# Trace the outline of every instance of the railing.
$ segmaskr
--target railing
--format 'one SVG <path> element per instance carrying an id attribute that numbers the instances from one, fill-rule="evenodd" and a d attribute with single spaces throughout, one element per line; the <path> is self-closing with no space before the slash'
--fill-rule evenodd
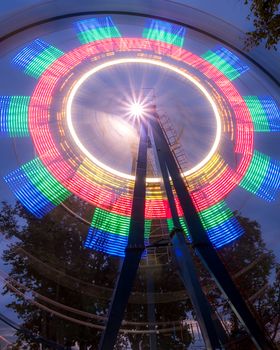
<path id="1" fill-rule="evenodd" d="M 186 169 L 188 165 L 188 161 L 185 153 L 179 141 L 179 137 L 177 133 L 173 127 L 172 123 L 169 118 L 166 114 L 164 114 L 160 116 L 160 123 L 163 131 L 165 135 L 171 150 L 176 160 L 177 164 L 182 172 Z"/>

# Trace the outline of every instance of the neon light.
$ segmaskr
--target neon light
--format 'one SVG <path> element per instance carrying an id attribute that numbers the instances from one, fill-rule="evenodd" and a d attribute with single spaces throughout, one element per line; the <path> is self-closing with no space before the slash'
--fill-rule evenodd
<path id="1" fill-rule="evenodd" d="M 124 216 L 115 214 L 98 208 L 96 208 L 94 214 L 92 221 L 91 226 L 106 232 L 108 232 L 119 235 L 128 236 L 129 232 L 130 220 L 131 220 L 130 216 Z M 147 238 L 149 237 L 151 226 L 151 220 L 145 220 L 145 230 L 144 237 Z"/>
<path id="2" fill-rule="evenodd" d="M 98 18 L 93 18 L 76 22 L 75 25 L 76 32 L 79 40 L 82 44 L 93 42 L 99 40 L 118 37 L 121 37 L 121 35 L 117 28 L 113 23 L 112 17 L 100 17 Z"/>
<path id="3" fill-rule="evenodd" d="M 204 95 L 209 102 L 213 110 L 216 121 L 216 133 L 214 142 L 209 152 L 203 160 L 190 169 L 183 173 L 184 176 L 190 175 L 205 165 L 215 153 L 219 144 L 221 136 L 221 121 L 218 109 L 213 99 L 206 89 L 196 80 L 192 76 L 181 70 L 167 63 L 150 59 L 138 58 L 121 58 L 123 59 L 112 60 L 101 64 L 86 72 L 76 83 L 72 89 L 68 98 L 66 109 L 67 117 L 67 124 L 72 137 L 79 149 L 93 162 L 100 167 L 115 175 L 120 176 L 126 179 L 134 180 L 135 178 L 133 175 L 127 174 L 116 170 L 103 163 L 95 157 L 87 150 L 78 137 L 74 128 L 72 121 L 72 104 L 75 96 L 78 90 L 87 79 L 99 71 L 115 65 L 131 63 L 149 64 L 168 69 L 182 76 L 192 82 Z M 146 178 L 147 182 L 159 182 L 160 178 Z"/>
<path id="4" fill-rule="evenodd" d="M 264 96 L 266 97 L 259 97 L 259 99 L 263 108 L 265 112 L 269 123 L 270 131 L 280 131 L 280 109 L 273 98 L 269 96 Z"/>
<path id="5" fill-rule="evenodd" d="M 220 173 L 216 180 L 196 190 L 191 193 L 192 197 L 194 200 L 197 210 L 201 211 L 217 203 L 233 190 L 240 181 L 240 176 L 235 173 L 228 165 Z"/>
<path id="6" fill-rule="evenodd" d="M 0 129 L 1 133 L 5 135 L 9 135 L 9 129 L 8 124 L 9 116 L 9 112 L 11 100 L 11 97 L 9 96 L 1 96 L 0 103 Z"/>
<path id="7" fill-rule="evenodd" d="M 44 166 L 39 158 L 35 158 L 35 159 L 21 166 L 21 168 L 25 173 L 36 188 L 51 202 L 55 205 L 58 205 L 72 194 L 62 186 L 48 171 Z"/>
<path id="8" fill-rule="evenodd" d="M 46 69 L 54 62 L 63 55 L 63 52 L 40 39 L 36 39 L 36 40 L 21 50 L 13 60 L 14 64 L 22 68 L 26 74 L 34 77 L 39 78 Z"/>
<path id="9" fill-rule="evenodd" d="M 250 111 L 254 126 L 255 131 L 259 132 L 280 131 L 280 112 L 279 108 L 276 103 L 271 97 L 245 96 L 244 99 Z"/>
<path id="10" fill-rule="evenodd" d="M 218 70 L 210 67 L 208 62 L 199 58 L 187 57 L 191 64 L 203 73 L 217 85 L 225 96 L 234 113 L 236 126 L 235 129 L 235 152 L 241 154 L 241 159 L 237 169 L 235 179 L 237 185 L 248 168 L 252 157 L 254 143 L 253 145 L 254 136 L 253 133 L 254 130 L 252 121 L 249 110 L 244 101 L 236 89 L 226 77 Z M 223 198 L 229 192 L 224 192 L 221 186 L 222 194 L 216 202 Z"/>
<path id="11" fill-rule="evenodd" d="M 249 69 L 249 67 L 243 63 L 241 61 L 237 56 L 227 49 L 223 47 L 219 46 L 214 52 L 210 50 L 205 53 L 201 57 L 212 64 L 224 74 L 228 79 L 233 80 L 238 77 Z"/>
<path id="12" fill-rule="evenodd" d="M 184 27 L 167 22 L 164 21 L 147 19 L 146 23 L 146 27 L 143 32 L 143 37 L 151 40 L 155 40 L 182 47 L 184 43 L 184 39 L 186 30 Z"/>
<path id="13" fill-rule="evenodd" d="M 212 228 L 222 223 L 232 217 L 233 215 L 229 208 L 226 205 L 224 201 L 222 201 L 204 210 L 199 213 L 200 217 L 204 224 L 204 226 L 207 230 Z"/>
<path id="14" fill-rule="evenodd" d="M 150 193 L 147 190 L 146 199 L 145 212 L 145 216 L 147 219 L 158 218 L 164 218 L 168 217 L 166 213 L 166 208 L 168 205 L 166 199 L 162 199 L 162 193 L 158 199 L 154 192 Z"/>
<path id="15" fill-rule="evenodd" d="M 179 217 L 179 221 L 182 229 L 183 229 L 183 231 L 188 238 L 189 238 L 189 233 L 184 217 Z M 168 231 L 171 232 L 174 227 L 174 224 L 172 218 L 168 219 L 167 218 L 167 223 Z"/>
<path id="16" fill-rule="evenodd" d="M 240 75 L 244 73 L 249 70 L 249 68 L 245 63 L 241 61 L 241 59 L 228 49 L 222 46 L 217 46 L 215 49 L 215 54 L 216 54 L 223 59 L 235 69 Z"/>
<path id="17" fill-rule="evenodd" d="M 71 195 L 71 193 L 62 186 L 46 169 L 39 158 L 35 158 L 35 159 L 23 165 L 18 169 L 9 174 L 5 178 L 5 180 L 9 185 L 12 190 L 25 207 L 36 216 L 41 218 L 47 213 L 54 208 Z"/>
<path id="18" fill-rule="evenodd" d="M 91 227 L 88 232 L 88 234 L 84 243 L 84 247 L 116 256 L 123 257 L 125 256 L 125 250 L 127 246 L 128 238 L 127 236 L 118 235 L 110 233 L 97 229 Z M 145 257 L 148 253 L 144 250 L 142 257 Z M 147 242 L 145 239 L 145 245 Z"/>
<path id="19" fill-rule="evenodd" d="M 28 108 L 30 97 L 28 96 L 0 96 L 0 132 L 4 135 L 12 137 L 22 137 L 29 136 L 28 125 Z"/>
<path id="20" fill-rule="evenodd" d="M 199 215 L 201 219 L 203 225 L 208 234 L 209 237 L 214 246 L 217 248 L 221 247 L 233 241 L 239 237 L 244 232 L 238 221 L 233 215 L 233 214 L 224 201 L 222 201 L 200 212 Z"/>
<path id="21" fill-rule="evenodd" d="M 270 159 L 269 167 L 268 167 L 266 175 L 259 189 L 256 193 L 256 195 L 268 201 L 272 201 L 275 200 L 277 195 L 278 195 L 280 188 L 280 162 L 277 160 Z"/>
<path id="22" fill-rule="evenodd" d="M 267 200 L 274 200 L 280 188 L 279 172 L 279 162 L 257 152 L 253 153 L 254 139 L 253 131 L 279 131 L 279 108 L 271 97 L 260 97 L 252 103 L 251 96 L 245 97 L 245 101 L 228 79 L 232 80 L 249 69 L 235 55 L 225 48 L 220 47 L 211 53 L 209 62 L 185 50 L 169 44 L 174 39 L 173 43 L 181 47 L 184 34 L 176 33 L 175 27 L 160 21 L 151 21 L 150 28 L 142 33 L 147 39 L 129 38 L 111 38 L 96 42 L 89 42 L 106 37 L 104 29 L 107 25 L 109 33 L 113 28 L 98 18 L 94 25 L 80 21 L 79 34 L 87 44 L 59 57 L 47 65 L 50 45 L 38 40 L 21 52 L 14 61 L 29 74 L 40 78 L 30 101 L 29 116 L 29 130 L 42 163 L 27 164 L 9 175 L 5 179 L 18 197 L 35 215 L 42 216 L 72 192 L 88 202 L 99 207 L 95 212 L 96 221 L 90 229 L 95 243 L 88 243 L 99 250 L 118 255 L 123 253 L 127 240 L 133 189 L 133 177 L 125 178 L 100 166 L 80 153 L 67 140 L 68 136 L 64 129 L 66 102 L 63 106 L 61 127 L 56 135 L 48 123 L 53 115 L 53 96 L 62 83 L 64 75 L 68 75 L 72 69 L 85 60 L 91 60 L 93 67 L 104 67 L 95 63 L 100 59 L 113 53 L 133 53 L 146 63 L 159 65 L 158 62 L 171 66 L 174 72 L 178 69 L 180 75 L 184 71 L 163 61 L 165 56 L 197 69 L 215 84 L 233 112 L 233 119 L 228 129 L 232 132 L 235 147 L 234 152 L 239 153 L 236 168 L 232 169 L 221 159 L 216 150 L 204 165 L 189 174 L 183 174 L 190 185 L 191 195 L 211 240 L 217 248 L 238 237 L 241 233 L 237 220 L 221 200 L 238 185 Z M 146 219 L 167 218 L 170 226 L 170 213 L 166 211 L 167 201 L 163 196 L 159 183 L 153 179 L 147 183 Z M 7 116 L 11 100 L 8 96 L 1 104 L 1 132 L 8 134 L 10 132 L 20 133 L 15 125 L 19 123 L 21 112 L 14 112 L 15 119 Z M 55 181 L 63 187 L 58 188 L 51 181 Z M 43 182 L 49 175 L 52 180 L 46 180 L 46 186 Z M 54 192 L 60 193 L 62 197 L 56 197 Z M 102 224 L 97 220 L 98 214 L 101 219 Z M 211 60 L 216 62 L 216 69 Z M 100 243 L 99 238 L 106 242 Z M 54 56 L 59 52 L 53 51 Z M 189 75 L 196 83 L 196 79 Z M 34 173 L 38 167 L 38 174 Z M 181 209 L 177 206 L 181 216 Z"/>
<path id="23" fill-rule="evenodd" d="M 59 180 L 67 189 L 81 198 L 94 205 L 118 214 L 129 215 L 131 208 L 131 200 L 133 181 L 121 178 L 104 170 L 88 160 L 86 168 L 77 161 L 80 155 L 66 161 L 55 144 L 49 125 L 49 111 L 51 107 L 52 95 L 60 78 L 61 74 L 65 74 L 78 64 L 93 55 L 101 53 L 111 49 L 112 45 L 116 51 L 122 51 L 148 49 L 157 54 L 161 52 L 163 47 L 173 58 L 174 53 L 173 46 L 163 43 L 137 39 L 122 38 L 102 41 L 102 45 L 93 43 L 80 47 L 61 57 L 48 68 L 39 81 L 32 97 L 30 110 L 29 125 L 37 152 L 40 156 L 44 164 L 55 178 Z M 180 56 L 176 56 L 176 60 L 181 60 L 188 65 L 192 65 L 214 81 L 225 95 L 235 114 L 237 127 L 235 151 L 241 153 L 240 162 L 238 166 L 238 173 L 227 167 L 215 154 L 207 164 L 196 173 L 186 178 L 191 184 L 192 191 L 195 198 L 198 210 L 202 210 L 216 203 L 222 199 L 237 185 L 248 167 L 251 159 L 253 143 L 252 133 L 254 127 L 247 127 L 252 124 L 249 112 L 244 101 L 232 85 L 229 80 L 216 70 L 206 61 L 180 48 Z M 147 183 L 146 218 L 166 218 L 165 201 L 162 197 L 159 183 Z M 200 183 L 201 175 L 206 171 L 206 178 L 202 180 L 207 186 L 198 191 L 197 179 Z M 124 194 L 115 196 L 119 188 L 126 189 Z M 208 179 L 208 169 L 212 169 Z"/>
<path id="24" fill-rule="evenodd" d="M 270 130 L 269 123 L 265 112 L 260 101 L 257 96 L 245 96 L 243 97 L 250 111 L 251 116 L 254 124 L 254 130 L 260 132 L 269 132 Z"/>
<path id="25" fill-rule="evenodd" d="M 36 150 L 42 162 L 52 176 L 71 192 L 102 210 L 106 210 L 106 217 L 101 219 L 108 223 L 102 225 L 97 222 L 96 226 L 91 226 L 88 236 L 88 241 L 94 249 L 105 251 L 110 254 L 123 256 L 127 238 L 127 227 L 123 223 L 128 220 L 131 210 L 133 187 L 133 179 L 123 178 L 102 168 L 80 153 L 67 142 L 67 132 L 63 129 L 64 121 L 60 124 L 59 135 L 54 135 L 49 123 L 53 109 L 52 103 L 54 94 L 60 86 L 63 75 L 67 74 L 82 61 L 92 58 L 93 66 L 103 54 L 113 52 L 135 52 L 139 53 L 143 50 L 154 55 L 160 55 L 164 53 L 171 58 L 198 69 L 218 86 L 234 113 L 236 129 L 235 134 L 235 151 L 240 153 L 240 160 L 235 170 L 229 168 L 216 152 L 202 167 L 195 172 L 186 176 L 187 181 L 190 182 L 191 194 L 195 200 L 198 211 L 202 211 L 217 203 L 233 189 L 241 180 L 251 161 L 253 145 L 253 127 L 249 111 L 244 101 L 230 82 L 223 74 L 206 61 L 187 51 L 156 40 L 128 38 L 110 38 L 110 39 L 84 45 L 62 56 L 50 65 L 40 78 L 30 102 L 29 115 L 29 127 Z M 166 210 L 167 200 L 163 197 L 159 182 L 147 182 L 147 189 L 145 218 L 149 219 L 170 217 Z M 216 221 L 212 226 L 208 223 L 208 233 L 217 247 L 238 237 L 238 231 L 234 217 L 230 217 L 223 221 Z M 61 118 L 65 118 L 65 103 Z M 161 60 L 149 59 L 153 62 L 165 62 Z M 97 242 L 98 237 L 103 239 L 103 243 Z M 220 230 L 226 233 L 220 238 Z M 56 141 L 60 142 L 59 148 Z M 98 210 L 95 214 L 97 219 Z"/>
<path id="26" fill-rule="evenodd" d="M 198 213 L 200 217 L 202 224 L 215 248 L 219 248 L 233 241 L 239 237 L 243 234 L 243 229 L 240 225 L 238 221 L 233 214 L 224 201 L 221 201 L 213 206 L 209 207 Z M 188 229 L 184 219 L 184 217 L 180 217 L 179 220 L 183 230 L 186 235 L 190 238 Z M 167 219 L 167 225 L 169 232 L 174 228 L 173 221 L 172 219 Z"/>
<path id="27" fill-rule="evenodd" d="M 252 193 L 256 194 L 261 186 L 262 183 L 266 175 L 269 165 L 269 157 L 257 151 L 254 151 L 253 157 L 249 167 L 245 175 L 241 181 L 240 186 Z"/>
<path id="28" fill-rule="evenodd" d="M 217 249 L 233 241 L 243 234 L 243 230 L 238 221 L 233 215 L 233 214 L 224 201 L 221 201 L 215 205 L 207 208 L 198 213 L 202 222 L 203 226 L 208 234 L 210 240 Z M 183 217 L 179 218 L 182 227 L 184 231 L 189 238 L 189 233 L 185 222 Z M 174 227 L 172 219 L 167 219 L 167 223 L 169 231 Z"/>
<path id="29" fill-rule="evenodd" d="M 207 232 L 208 235 L 210 240 L 216 249 L 223 247 L 223 246 L 232 242 L 241 236 L 244 232 L 243 228 L 240 225 L 238 221 L 234 216 L 226 221 L 217 226 L 210 229 Z"/>
<path id="30" fill-rule="evenodd" d="M 190 191 L 192 192 L 196 190 L 197 190 L 198 184 L 196 180 L 197 179 L 199 179 L 199 186 L 202 187 L 209 184 L 210 183 L 215 183 L 215 182 L 222 173 L 226 170 L 227 166 L 227 165 L 224 160 L 220 155 L 221 154 L 216 153 L 206 165 L 195 173 L 188 177 L 187 179 Z"/>
<path id="31" fill-rule="evenodd" d="M 40 39 L 37 39 L 25 47 L 14 57 L 13 62 L 14 64 L 19 66 L 25 69 L 33 60 L 35 58 L 46 49 L 50 47 L 50 44 L 49 44 L 44 41 Z"/>
<path id="32" fill-rule="evenodd" d="M 125 249 L 127 245 L 128 237 L 126 236 L 118 235 L 102 231 L 102 230 L 95 229 L 91 227 L 88 232 L 88 234 L 83 246 L 87 248 L 92 249 L 106 253 L 112 255 L 123 257 L 125 256 Z"/>
<path id="33" fill-rule="evenodd" d="M 249 167 L 245 175 L 241 181 L 240 186 L 252 193 L 268 201 L 274 200 L 279 190 L 280 182 L 280 162 L 275 160 L 270 159 L 270 157 L 257 151 L 254 151 L 253 157 Z"/>
<path id="34" fill-rule="evenodd" d="M 87 237 L 85 241 L 84 246 L 88 248 L 100 251 L 105 252 L 112 255 L 123 256 L 125 255 L 125 249 L 127 245 L 130 223 L 131 219 L 130 216 L 125 216 L 119 215 L 97 208 L 96 207 L 93 217 L 91 225 Z M 145 220 L 145 229 L 144 236 L 146 243 L 149 237 L 151 228 L 151 220 Z"/>
<path id="35" fill-rule="evenodd" d="M 32 183 L 29 178 L 23 170 L 20 168 L 11 173 L 4 177 L 4 179 L 16 196 L 25 208 L 31 212 L 32 214 L 38 218 L 41 218 L 49 212 L 55 208 L 55 205 L 50 202 Z"/>
<path id="36" fill-rule="evenodd" d="M 207 51 L 206 53 L 201 56 L 203 58 L 213 65 L 225 75 L 226 75 L 228 79 L 233 80 L 240 76 L 239 72 L 237 71 L 229 64 L 223 59 L 215 53 L 211 51 Z"/>

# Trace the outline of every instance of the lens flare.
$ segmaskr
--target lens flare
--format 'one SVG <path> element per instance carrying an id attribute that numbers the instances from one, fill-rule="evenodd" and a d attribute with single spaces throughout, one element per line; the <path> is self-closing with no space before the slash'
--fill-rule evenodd
<path id="1" fill-rule="evenodd" d="M 130 114 L 134 117 L 135 117 L 139 118 L 143 116 L 144 112 L 144 106 L 140 103 L 136 102 L 130 105 Z"/>

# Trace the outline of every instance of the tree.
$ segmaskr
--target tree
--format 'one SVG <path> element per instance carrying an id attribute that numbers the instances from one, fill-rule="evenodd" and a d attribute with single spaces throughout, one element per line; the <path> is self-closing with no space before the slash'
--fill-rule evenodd
<path id="1" fill-rule="evenodd" d="M 14 206 L 3 203 L 0 213 L 0 227 L 2 234 L 8 237 L 17 237 L 17 241 L 13 241 L 5 252 L 3 259 L 11 268 L 6 284 L 5 293 L 11 293 L 13 297 L 8 307 L 15 311 L 22 322 L 23 327 L 60 344 L 70 344 L 76 341 L 85 346 L 92 345 L 95 350 L 100 339 L 101 330 L 91 327 L 91 325 L 103 326 L 109 303 L 115 283 L 119 266 L 119 259 L 109 257 L 103 254 L 83 248 L 82 241 L 87 234 L 88 226 L 73 216 L 67 213 L 64 208 L 58 207 L 39 221 L 30 214 L 18 203 Z M 190 305 L 173 305 L 171 314 L 169 306 L 157 305 L 156 311 L 158 319 L 162 322 L 183 318 Z M 147 323 L 147 304 L 142 304 L 140 299 L 129 305 L 125 319 L 130 321 Z M 182 339 L 175 335 L 176 332 L 171 331 L 166 338 L 158 337 L 159 349 L 175 349 L 182 343 Z M 138 336 L 130 335 L 120 335 L 116 349 L 127 349 L 129 343 L 133 345 L 133 349 L 138 347 Z M 178 284 L 174 283 L 173 273 L 171 269 L 165 280 L 158 281 L 156 288 L 175 288 Z M 141 295 L 146 292 L 146 281 L 140 273 L 133 289 Z M 76 208 L 76 213 L 82 210 L 80 201 L 73 197 L 68 205 Z M 18 344 L 26 341 L 33 344 L 31 340 L 23 334 L 18 334 Z M 142 350 L 149 342 L 149 337 L 145 334 L 142 338 Z M 187 344 L 192 340 L 190 335 L 185 329 L 184 343 Z"/>
<path id="2" fill-rule="evenodd" d="M 11 268 L 6 283 L 5 293 L 10 293 L 14 296 L 8 307 L 14 310 L 22 321 L 23 326 L 49 339 L 62 344 L 67 344 L 78 341 L 82 348 L 90 344 L 95 350 L 100 338 L 101 330 L 91 327 L 92 324 L 99 326 L 103 324 L 117 275 L 119 260 L 102 254 L 84 249 L 81 242 L 85 237 L 88 227 L 60 207 L 40 220 L 35 219 L 18 203 L 14 206 L 3 203 L 0 213 L 0 227 L 2 234 L 8 237 L 17 236 L 17 241 L 12 241 L 4 255 L 4 259 Z M 240 289 L 245 299 L 256 308 L 260 320 L 266 324 L 267 330 L 276 341 L 280 323 L 279 310 L 279 286 L 280 274 L 276 272 L 274 285 L 269 285 L 269 278 L 272 270 L 276 267 L 272 253 L 266 249 L 258 224 L 246 218 L 237 216 L 245 230 L 243 237 L 219 251 L 220 255 Z M 174 322 L 174 328 L 154 336 L 158 349 L 179 349 L 188 346 L 193 339 L 186 328 L 175 327 L 175 322 L 185 319 L 192 309 L 189 299 L 184 297 L 176 301 L 154 302 L 154 321 L 169 324 L 166 329 Z M 222 317 L 231 321 L 231 338 L 235 340 L 244 334 L 242 328 L 206 270 L 197 259 L 196 263 L 203 287 L 213 307 L 218 310 Z M 167 259 L 166 255 L 158 255 L 157 259 L 162 259 L 162 265 L 149 272 L 153 283 L 152 290 L 162 297 L 170 293 L 186 292 L 176 272 L 176 266 Z M 142 302 L 144 297 L 149 290 L 147 286 L 148 270 L 144 268 L 138 274 L 134 288 L 134 301 L 129 302 L 125 316 L 126 321 L 147 323 L 149 319 L 148 305 Z M 134 332 L 136 334 L 123 334 L 119 337 L 116 349 L 127 349 L 129 343 L 133 349 L 138 349 L 140 344 L 143 349 L 149 349 L 149 335 Z M 70 204 L 80 211 L 80 202 L 72 197 Z M 33 343 L 21 333 L 18 338 L 18 342 L 26 341 Z M 135 327 L 122 325 L 128 329 Z"/>
<path id="3" fill-rule="evenodd" d="M 110 264 L 103 254 L 94 254 L 90 251 L 83 248 L 81 242 L 85 229 L 83 223 L 58 208 L 40 220 L 35 219 L 31 214 L 27 213 L 18 202 L 14 208 L 4 202 L 0 217 L 1 232 L 8 237 L 15 236 L 18 240 L 5 251 L 3 259 L 11 266 L 5 292 L 11 292 L 16 298 L 7 306 L 14 310 L 23 321 L 22 326 L 60 344 L 69 343 L 76 340 L 81 344 L 85 343 L 94 345 L 98 343 L 101 332 L 77 323 L 70 322 L 57 316 L 57 313 L 85 322 L 91 321 L 87 317 L 74 315 L 68 307 L 93 314 L 105 314 L 107 305 L 101 290 L 94 289 L 94 279 L 99 281 L 105 290 L 113 287 L 117 264 Z M 29 341 L 23 334 L 19 334 L 18 342 Z M 25 297 L 29 295 L 33 293 L 32 298 Z"/>
<path id="4" fill-rule="evenodd" d="M 245 0 L 245 5 L 250 4 L 250 9 L 251 13 L 246 17 L 250 20 L 252 20 L 255 28 L 254 30 L 246 33 L 247 35 L 245 41 L 245 47 L 249 49 L 260 44 L 265 39 L 265 47 L 269 49 L 274 48 L 272 49 L 277 50 L 277 44 L 280 39 L 280 11 L 279 7 L 280 1 L 278 0 Z"/>
<path id="5" fill-rule="evenodd" d="M 275 256 L 271 251 L 267 249 L 264 241 L 262 237 L 261 227 L 256 221 L 252 221 L 239 215 L 237 217 L 241 225 L 245 229 L 245 234 L 237 241 L 221 250 L 220 255 L 238 287 L 243 297 L 248 304 L 258 321 L 262 326 L 273 341 L 277 342 L 277 336 L 279 336 L 279 304 L 280 281 L 278 267 L 275 261 Z M 222 312 L 231 320 L 231 338 L 237 338 L 244 335 L 245 333 L 236 317 L 226 304 Z M 273 273 L 275 274 L 274 283 L 271 283 Z M 250 349 L 248 344 L 245 349 Z"/>

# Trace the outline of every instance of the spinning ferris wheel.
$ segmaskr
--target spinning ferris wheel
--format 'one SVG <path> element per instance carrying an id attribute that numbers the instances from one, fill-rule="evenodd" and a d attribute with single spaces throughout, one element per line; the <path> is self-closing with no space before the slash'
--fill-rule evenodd
<path id="1" fill-rule="evenodd" d="M 128 261 L 139 266 L 139 259 L 147 255 L 145 249 L 153 238 L 166 238 L 175 227 L 183 232 L 186 241 L 191 242 L 219 284 L 230 283 L 225 275 L 219 275 L 215 251 L 239 239 L 243 234 L 243 229 L 233 213 L 232 204 L 240 198 L 255 196 L 263 203 L 277 200 L 280 181 L 280 160 L 272 157 L 262 147 L 262 141 L 280 131 L 280 111 L 278 103 L 259 82 L 252 63 L 231 48 L 213 41 L 206 50 L 204 42 L 188 36 L 188 30 L 180 25 L 156 19 L 136 18 L 134 30 L 120 17 L 102 15 L 74 21 L 73 26 L 64 33 L 65 41 L 51 33 L 47 38 L 37 38 L 13 51 L 12 66 L 24 74 L 14 92 L 0 96 L 0 133 L 6 143 L 11 138 L 19 166 L 9 163 L 4 178 L 6 184 L 25 208 L 38 218 L 42 218 L 60 205 L 87 225 L 88 232 L 83 244 L 86 248 L 129 260 L 127 247 L 136 247 L 143 241 L 136 259 Z M 249 312 L 240 316 L 259 349 L 270 347 L 262 338 Z M 226 293 L 236 309 L 243 309 L 243 305 L 234 292 L 230 296 Z M 77 212 L 69 199 L 74 196 L 87 210 Z M 173 245 L 185 252 L 184 243 L 173 241 Z M 164 228 L 159 235 L 153 233 L 157 227 Z M 136 231 L 140 228 L 141 240 L 137 241 Z M 120 296 L 115 303 L 126 304 Z M 137 194 L 137 182 L 141 177 L 142 181 Z M 212 349 L 216 340 L 210 339 Z M 205 250 L 203 244 L 212 247 Z"/>

